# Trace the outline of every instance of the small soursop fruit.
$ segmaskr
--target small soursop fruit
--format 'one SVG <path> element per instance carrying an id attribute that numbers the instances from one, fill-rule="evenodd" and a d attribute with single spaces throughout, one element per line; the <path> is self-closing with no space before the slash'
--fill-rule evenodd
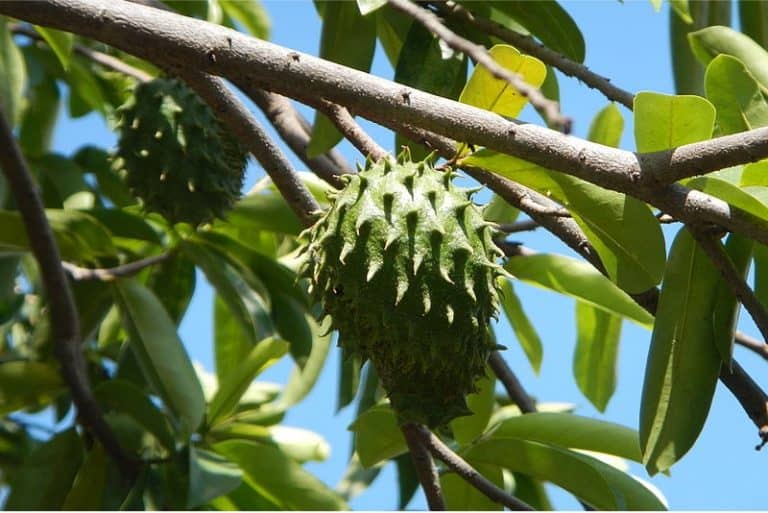
<path id="1" fill-rule="evenodd" d="M 119 142 L 115 163 L 118 169 L 124 169 L 126 182 L 133 194 L 140 198 L 146 210 L 159 213 L 172 222 L 185 222 L 195 225 L 200 225 L 225 214 L 239 197 L 243 181 L 247 154 L 216 118 L 209 106 L 190 88 L 178 79 L 160 78 L 144 83 L 138 84 L 131 98 L 118 109 Z"/>
<path id="2" fill-rule="evenodd" d="M 492 239 L 495 225 L 484 220 L 479 208 L 470 201 L 471 191 L 453 186 L 450 173 L 435 171 L 428 163 L 383 161 L 351 176 L 345 188 L 336 195 L 331 208 L 305 233 L 310 239 L 304 250 L 303 276 L 309 278 L 311 292 L 322 304 L 339 333 L 339 345 L 352 354 L 371 360 L 401 421 L 424 423 L 431 427 L 444 425 L 455 417 L 470 414 L 464 397 L 475 390 L 475 381 L 485 374 L 486 359 L 495 347 L 488 326 L 490 318 L 496 316 L 498 303 L 497 277 L 506 273 L 494 260 L 502 254 Z"/>

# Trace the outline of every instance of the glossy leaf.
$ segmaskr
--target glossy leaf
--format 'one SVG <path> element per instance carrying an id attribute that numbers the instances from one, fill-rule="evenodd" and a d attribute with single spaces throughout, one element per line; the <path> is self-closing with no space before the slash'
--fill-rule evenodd
<path id="1" fill-rule="evenodd" d="M 440 475 L 440 484 L 443 491 L 448 509 L 454 511 L 493 511 L 504 510 L 503 506 L 489 498 L 462 477 L 453 472 L 445 472 Z M 503 490 L 503 471 L 499 465 L 484 463 L 480 464 L 467 460 L 470 465 L 487 479 Z"/>
<path id="2" fill-rule="evenodd" d="M 30 509 L 34 510 L 61 509 L 83 460 L 83 444 L 75 429 L 71 428 L 54 436 L 49 440 L 35 449 L 25 460 L 10 481 L 11 486 L 10 493 L 4 505 L 4 509 Z"/>
<path id="3" fill-rule="evenodd" d="M 116 282 L 115 295 L 121 310 L 124 325 L 131 337 L 131 347 L 134 351 L 145 375 L 165 403 L 180 421 L 183 433 L 191 433 L 200 425 L 205 411 L 205 401 L 202 389 L 190 360 L 176 332 L 176 327 L 155 295 L 148 289 L 133 279 L 123 279 Z"/>
<path id="4" fill-rule="evenodd" d="M 74 43 L 74 35 L 70 33 L 35 25 L 35 29 L 52 49 L 65 71 L 68 70 Z"/>
<path id="5" fill-rule="evenodd" d="M 408 450 L 406 442 L 399 427 L 394 411 L 386 404 L 381 404 L 372 407 L 365 411 L 350 425 L 349 429 L 355 433 L 355 444 L 357 453 L 363 466 L 369 468 L 380 462 L 397 456 Z"/>
<path id="6" fill-rule="evenodd" d="M 713 315 L 713 328 L 715 344 L 720 354 L 722 361 L 730 367 L 733 350 L 734 340 L 741 305 L 722 276 L 717 286 L 716 297 Z M 753 252 L 753 247 L 758 245 L 751 240 L 740 235 L 731 233 L 728 238 L 724 248 L 737 273 L 742 279 L 746 280 Z"/>
<path id="7" fill-rule="evenodd" d="M 463 456 L 476 462 L 502 466 L 514 472 L 520 472 L 539 479 L 548 481 L 567 490 L 596 509 L 619 510 L 664 510 L 664 506 L 650 490 L 631 476 L 601 461 L 586 455 L 562 448 L 515 438 L 491 439 L 480 442 L 467 451 Z"/>
<path id="8" fill-rule="evenodd" d="M 270 23 L 268 15 L 260 0 L 217 0 L 224 13 L 239 23 L 250 34 L 255 37 L 262 39 L 269 39 L 270 31 Z"/>
<path id="9" fill-rule="evenodd" d="M 762 126 L 768 125 L 768 102 L 756 81 L 743 64 L 735 57 L 721 54 L 714 58 L 707 67 L 705 77 L 705 86 L 707 97 L 717 110 L 717 122 L 719 134 L 723 135 L 745 131 Z"/>
<path id="10" fill-rule="evenodd" d="M 636 431 L 621 425 L 610 422 L 574 415 L 569 413 L 539 412 L 515 416 L 505 420 L 492 429 L 484 439 L 491 440 L 509 438 L 516 438 L 568 448 L 604 453 L 637 461 L 642 460 Z"/>
<path id="11" fill-rule="evenodd" d="M 374 16 L 362 16 L 356 4 L 352 2 L 327 2 L 324 7 L 323 21 L 319 57 L 324 59 L 339 63 L 363 71 L 369 71 L 375 50 L 376 34 Z M 310 141 L 307 150 L 308 156 L 313 157 L 324 153 L 334 147 L 343 137 L 333 123 L 324 115 L 317 113 L 312 129 Z M 349 43 L 354 40 L 354 44 Z"/>
<path id="12" fill-rule="evenodd" d="M 238 487 L 242 483 L 243 473 L 236 464 L 216 453 L 195 447 L 189 447 L 189 488 L 187 502 L 187 508 L 196 508 L 203 505 L 219 496 L 224 495 Z"/>
<path id="13" fill-rule="evenodd" d="M 516 257 L 510 258 L 504 268 L 518 279 L 534 285 L 568 295 L 611 313 L 624 316 L 643 326 L 650 326 L 653 322 L 653 317 L 622 291 L 589 264 L 570 258 L 558 255 L 536 254 L 538 255 Z"/>
<path id="14" fill-rule="evenodd" d="M 478 380 L 476 384 L 478 391 L 474 393 L 467 395 L 467 404 L 472 414 L 453 419 L 449 424 L 456 442 L 461 445 L 466 445 L 470 443 L 480 436 L 485 430 L 489 422 L 495 403 L 495 391 L 496 379 L 494 374 L 488 369 L 486 369 L 486 375 Z"/>
<path id="15" fill-rule="evenodd" d="M 725 26 L 713 26 L 688 34 L 692 50 L 698 59 L 706 65 L 719 54 L 727 54 L 737 58 L 741 61 L 760 85 L 763 90 L 768 92 L 768 51 L 746 35 Z"/>
<path id="16" fill-rule="evenodd" d="M 212 425 L 234 409 L 242 396 L 255 377 L 268 367 L 273 364 L 288 351 L 288 343 L 282 340 L 274 338 L 268 338 L 258 342 L 237 366 L 225 375 L 220 375 L 218 390 L 210 402 L 208 409 L 207 422 Z"/>
<path id="17" fill-rule="evenodd" d="M 361 15 L 365 16 L 379 9 L 387 4 L 387 0 L 357 0 L 357 4 L 360 11 Z"/>
<path id="18" fill-rule="evenodd" d="M 269 427 L 239 422 L 225 423 L 216 427 L 209 432 L 211 436 L 218 440 L 234 439 L 249 440 L 273 445 L 277 447 L 284 453 L 300 463 L 311 461 L 323 461 L 327 459 L 330 453 L 330 446 L 323 438 L 314 432 L 308 430 L 280 425 L 274 425 Z"/>
<path id="19" fill-rule="evenodd" d="M 478 166 L 522 184 L 548 196 L 566 206 L 597 251 L 611 279 L 627 292 L 636 293 L 643 292 L 657 284 L 662 277 L 665 253 L 663 235 L 655 216 L 643 202 L 614 191 L 610 191 L 566 174 L 546 169 L 518 158 L 488 150 L 481 150 L 462 160 L 464 164 Z"/>
<path id="20" fill-rule="evenodd" d="M 459 98 L 460 102 L 510 117 L 518 116 L 527 102 L 527 98 L 523 96 L 505 80 L 495 78 L 483 65 L 475 67 Z M 526 82 L 534 87 L 542 86 L 546 73 L 546 66 L 538 59 L 521 53 L 513 47 L 508 45 L 497 45 L 489 50 L 489 54 L 499 65 L 516 73 Z"/>
<path id="21" fill-rule="evenodd" d="M 3 79 L 0 83 L 0 103 L 10 124 L 14 126 L 21 116 L 24 89 L 27 79 L 27 72 L 22 54 L 18 46 L 14 43 L 7 18 L 0 16 L 0 75 Z"/>
<path id="22" fill-rule="evenodd" d="M 541 364 L 543 357 L 543 346 L 539 336 L 534 327 L 522 308 L 522 304 L 515 292 L 511 281 L 500 277 L 499 282 L 502 290 L 501 299 L 502 308 L 514 332 L 517 339 L 524 351 L 534 371 L 538 374 L 540 370 Z"/>
<path id="23" fill-rule="evenodd" d="M 620 337 L 622 318 L 577 300 L 576 307 L 577 343 L 574 352 L 573 370 L 576 383 L 581 391 L 599 411 L 604 412 L 607 405 L 615 390 L 616 382 L 618 349 Z"/>
<path id="24" fill-rule="evenodd" d="M 215 451 L 238 464 L 243 471 L 246 482 L 283 509 L 310 510 L 348 510 L 346 503 L 334 492 L 278 449 L 269 445 L 258 443 L 233 440 L 219 443 L 214 446 Z"/>
<path id="25" fill-rule="evenodd" d="M 715 119 L 715 108 L 705 99 L 695 96 L 674 96 L 651 92 L 641 92 L 636 94 L 634 102 L 635 124 L 634 132 L 637 151 L 643 153 L 660 151 L 711 138 Z"/>
<path id="26" fill-rule="evenodd" d="M 764 48 L 768 49 L 768 5 L 761 0 L 738 0 L 738 9 L 741 31 L 759 44 Z"/>
<path id="27" fill-rule="evenodd" d="M 668 469 L 690 449 L 698 436 L 708 413 L 721 365 L 720 355 L 715 345 L 712 318 L 720 275 L 704 252 L 698 246 L 686 230 L 681 230 L 673 243 L 659 301 L 645 375 L 640 413 L 640 438 L 644 464 L 651 474 Z"/>

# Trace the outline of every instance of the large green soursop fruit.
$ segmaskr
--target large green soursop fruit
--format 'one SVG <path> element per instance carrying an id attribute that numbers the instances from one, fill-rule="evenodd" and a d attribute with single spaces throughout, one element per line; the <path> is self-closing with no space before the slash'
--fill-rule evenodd
<path id="1" fill-rule="evenodd" d="M 133 194 L 140 199 L 147 211 L 160 213 L 171 222 L 185 222 L 198 225 L 224 215 L 238 199 L 244 176 L 247 154 L 219 122 L 210 108 L 196 93 L 182 82 L 175 79 L 159 78 L 146 83 L 138 84 L 132 96 L 118 111 L 119 143 L 115 163 L 118 169 L 124 170 L 126 182 Z"/>
<path id="2" fill-rule="evenodd" d="M 303 275 L 310 279 L 312 293 L 322 304 L 340 335 L 339 344 L 351 353 L 371 360 L 401 420 L 439 426 L 458 416 L 469 414 L 464 396 L 475 390 L 475 380 L 484 375 L 487 358 L 495 347 L 487 323 L 497 313 L 498 293 L 495 279 L 505 271 L 494 261 L 502 253 L 492 241 L 494 224 L 484 221 L 480 209 L 470 201 L 471 192 L 457 187 L 452 183 L 450 174 L 437 171 L 426 163 L 385 161 L 351 176 L 346 187 L 336 195 L 332 206 L 307 233 L 311 242 L 305 247 Z"/>

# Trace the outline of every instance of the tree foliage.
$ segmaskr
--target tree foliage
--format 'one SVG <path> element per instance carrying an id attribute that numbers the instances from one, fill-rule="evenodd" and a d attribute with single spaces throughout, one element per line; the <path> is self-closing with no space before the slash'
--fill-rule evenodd
<path id="1" fill-rule="evenodd" d="M 551 508 L 544 482 L 563 488 L 591 509 L 664 509 L 667 503 L 654 487 L 627 471 L 626 461 L 642 462 L 650 475 L 667 471 L 691 450 L 704 426 L 718 381 L 734 394 L 764 441 L 768 440 L 768 397 L 732 356 L 735 343 L 766 356 L 765 344 L 736 330 L 742 304 L 764 338 L 768 335 L 768 180 L 768 16 L 763 2 L 737 0 L 742 32 L 732 28 L 729 0 L 671 1 L 670 36 L 677 95 L 626 91 L 585 67 L 585 38 L 565 8 L 554 0 L 425 2 L 405 0 L 314 1 L 322 28 L 319 59 L 266 43 L 270 21 L 258 0 L 151 1 L 45 0 L 0 3 L 0 227 L 0 473 L 8 509 L 342 509 L 373 482 L 387 461 L 397 464 L 401 509 L 422 484 L 430 505 L 456 509 Z M 517 281 L 573 298 L 577 323 L 573 378 L 587 400 L 603 412 L 613 396 L 622 325 L 627 321 L 651 330 L 637 425 L 622 426 L 531 400 L 498 351 L 467 401 L 471 412 L 432 432 L 398 421 L 372 366 L 346 354 L 338 380 L 338 407 L 356 409 L 348 471 L 334 490 L 302 466 L 327 457 L 329 445 L 316 433 L 283 424 L 285 413 L 311 392 L 336 340 L 298 273 L 302 235 L 353 167 L 333 148 L 345 138 L 360 150 L 360 165 L 405 150 L 413 158 L 460 170 L 494 192 L 482 215 L 500 229 L 497 242 L 504 251 L 501 310 L 534 370 L 540 369 L 544 346 L 518 295 Z M 113 132 L 135 130 L 142 141 L 163 140 L 142 123 L 122 126 L 121 111 L 137 102 L 136 86 L 169 75 L 182 81 L 269 175 L 212 222 L 173 223 L 135 198 L 113 150 L 86 140 L 70 155 L 52 148 L 52 134 L 65 121 L 96 112 Z M 191 360 L 176 331 L 198 286 L 197 271 L 213 286 L 214 335 L 185 343 L 212 343 L 215 362 L 213 375 Z M 605 95 L 607 105 L 594 116 L 587 141 L 566 135 L 571 121 L 560 111 L 558 82 L 575 78 Z M 539 226 L 574 250 L 575 256 L 536 252 L 506 239 L 508 235 Z M 374 141 L 360 128 L 350 112 L 394 130 L 394 141 Z M 276 386 L 259 380 L 264 370 L 286 358 L 295 366 L 286 382 Z M 392 83 L 366 74 L 379 48 L 394 69 Z M 240 98 L 261 108 L 281 139 L 280 144 L 265 133 Z M 634 152 L 618 149 L 627 115 L 634 117 Z M 515 119 L 530 102 L 542 121 L 523 125 Z M 294 151 L 312 173 L 295 172 L 282 152 Z M 311 124 L 294 108 L 293 100 L 316 109 Z M 52 426 L 35 425 L 42 412 L 53 416 Z M 182 155 L 189 136 L 174 131 Z M 140 163 L 145 154 L 119 150 Z M 197 168 L 201 180 L 217 181 Z"/>

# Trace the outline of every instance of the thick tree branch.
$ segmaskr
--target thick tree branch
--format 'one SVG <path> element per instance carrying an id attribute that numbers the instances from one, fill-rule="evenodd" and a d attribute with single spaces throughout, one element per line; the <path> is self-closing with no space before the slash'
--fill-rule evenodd
<path id="1" fill-rule="evenodd" d="M 168 252 L 149 257 L 122 265 L 110 268 L 85 268 L 66 262 L 62 262 L 62 266 L 67 273 L 75 280 L 88 280 L 113 281 L 121 277 L 131 276 L 150 266 L 163 262 L 172 256 L 174 252 Z"/>
<path id="2" fill-rule="evenodd" d="M 374 141 L 360 126 L 346 108 L 337 104 L 321 99 L 319 108 L 334 124 L 345 137 L 367 158 L 369 157 L 376 161 L 390 157 L 389 153 Z"/>
<path id="3" fill-rule="evenodd" d="M 518 33 L 492 21 L 477 15 L 453 1 L 443 2 L 430 2 L 442 15 L 470 23 L 485 33 L 495 36 L 502 40 L 507 42 L 524 52 L 536 57 L 567 75 L 579 79 L 586 85 L 601 92 L 608 99 L 622 104 L 632 111 L 634 95 L 612 84 L 609 79 L 593 72 L 583 65 L 568 58 L 561 54 L 546 47 L 529 36 Z"/>
<path id="4" fill-rule="evenodd" d="M 429 509 L 433 511 L 443 511 L 447 509 L 441 487 L 438 472 L 430 453 L 422 441 L 421 432 L 424 428 L 407 422 L 400 427 L 406 441 L 420 481 L 426 497 Z"/>
<path id="5" fill-rule="evenodd" d="M 721 366 L 720 379 L 733 394 L 737 399 L 759 430 L 759 435 L 763 442 L 755 448 L 759 449 L 768 442 L 768 395 L 761 389 L 735 360 L 733 359 L 730 371 L 726 365 Z"/>
<path id="6" fill-rule="evenodd" d="M 768 127 L 689 145 L 657 154 L 641 155 L 581 140 L 535 125 L 519 125 L 493 113 L 432 95 L 304 54 L 279 47 L 209 23 L 128 3 L 118 3 L 105 0 L 49 0 L 45 2 L 8 1 L 0 3 L 0 12 L 32 22 L 74 32 L 97 39 L 161 65 L 194 69 L 224 76 L 235 82 L 244 81 L 288 96 L 302 98 L 310 88 L 314 95 L 345 106 L 357 114 L 378 122 L 394 119 L 469 143 L 483 146 L 632 195 L 687 223 L 707 222 L 716 224 L 768 244 L 768 222 L 732 207 L 722 200 L 675 184 L 664 187 L 661 178 L 707 172 L 768 157 Z"/>
<path id="7" fill-rule="evenodd" d="M 542 111 L 550 124 L 559 127 L 565 133 L 570 133 L 572 122 L 570 118 L 563 116 L 560 112 L 558 103 L 545 97 L 538 88 L 530 85 L 518 74 L 498 64 L 490 55 L 486 48 L 458 35 L 445 26 L 439 18 L 429 10 L 422 8 L 410 0 L 388 0 L 389 4 L 394 8 L 408 15 L 421 24 L 428 30 L 446 43 L 449 47 L 470 57 L 478 64 L 484 66 L 495 78 L 505 81 L 522 95 L 527 98 L 533 106 Z"/>
<path id="8" fill-rule="evenodd" d="M 60 254 L 45 214 L 42 200 L 33 181 L 26 162 L 0 106 L 0 162 L 0 167 L 6 178 L 22 218 L 32 252 L 38 263 L 41 279 L 47 296 L 54 353 L 60 364 L 62 377 L 68 387 L 77 410 L 79 422 L 99 441 L 127 479 L 133 480 L 137 471 L 136 461 L 128 456 L 122 449 L 115 434 L 105 420 L 102 412 L 90 388 L 85 361 L 82 354 L 79 321 L 74 299 L 61 263 Z"/>
<path id="9" fill-rule="evenodd" d="M 457 454 L 448 447 L 438 438 L 423 426 L 412 425 L 413 430 L 421 441 L 435 457 L 441 461 L 458 475 L 492 500 L 507 507 L 511 510 L 524 511 L 533 511 L 532 507 L 519 499 L 507 493 L 498 487 L 473 468 Z"/>
<path id="10" fill-rule="evenodd" d="M 704 228 L 698 227 L 689 227 L 690 232 L 718 270 L 736 298 L 741 302 L 752 318 L 763 336 L 764 340 L 768 340 L 768 312 L 745 281 L 744 277 L 740 276 L 718 238 Z"/>

